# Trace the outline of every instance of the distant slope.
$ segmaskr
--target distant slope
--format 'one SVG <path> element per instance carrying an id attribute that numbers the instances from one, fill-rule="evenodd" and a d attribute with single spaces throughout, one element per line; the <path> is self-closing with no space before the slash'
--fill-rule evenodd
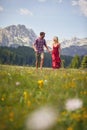
<path id="1" fill-rule="evenodd" d="M 73 56 L 77 55 L 82 56 L 87 55 L 87 46 L 85 45 L 83 46 L 72 46 L 65 48 L 63 48 L 61 54 L 64 55 Z"/>

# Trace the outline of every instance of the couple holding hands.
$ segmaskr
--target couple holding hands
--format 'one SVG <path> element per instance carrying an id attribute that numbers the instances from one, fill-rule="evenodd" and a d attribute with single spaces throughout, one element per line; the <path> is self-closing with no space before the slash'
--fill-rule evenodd
<path id="1" fill-rule="evenodd" d="M 60 44 L 58 40 L 58 37 L 55 36 L 53 39 L 53 47 L 51 52 L 48 47 L 44 38 L 45 37 L 45 33 L 44 32 L 40 32 L 40 34 L 39 38 L 36 39 L 33 45 L 34 51 L 35 51 L 36 59 L 36 69 L 38 69 L 39 65 L 40 62 L 40 68 L 42 69 L 44 61 L 44 45 L 46 47 L 47 51 L 51 54 L 52 58 L 52 67 L 53 69 L 57 69 L 61 67 L 60 51 Z"/>

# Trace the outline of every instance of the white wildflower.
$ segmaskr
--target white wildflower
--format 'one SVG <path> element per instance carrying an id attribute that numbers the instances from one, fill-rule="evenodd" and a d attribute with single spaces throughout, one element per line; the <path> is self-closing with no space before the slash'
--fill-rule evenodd
<path id="1" fill-rule="evenodd" d="M 8 72 L 8 76 L 11 76 L 10 72 L 9 74 Z"/>
<path id="2" fill-rule="evenodd" d="M 78 109 L 82 107 L 83 103 L 80 99 L 68 99 L 66 103 L 66 109 L 69 111 L 73 111 Z"/>
<path id="3" fill-rule="evenodd" d="M 46 80 L 44 80 L 44 84 L 47 85 L 48 81 Z"/>
<path id="4" fill-rule="evenodd" d="M 41 108 L 32 113 L 28 118 L 26 124 L 27 129 L 30 130 L 46 130 L 52 127 L 56 122 L 56 117 L 55 119 L 56 115 L 56 114 L 54 110 L 49 107 L 44 107 L 46 108 Z"/>
<path id="5" fill-rule="evenodd" d="M 16 86 L 19 86 L 20 84 L 21 83 L 17 81 L 16 84 Z"/>

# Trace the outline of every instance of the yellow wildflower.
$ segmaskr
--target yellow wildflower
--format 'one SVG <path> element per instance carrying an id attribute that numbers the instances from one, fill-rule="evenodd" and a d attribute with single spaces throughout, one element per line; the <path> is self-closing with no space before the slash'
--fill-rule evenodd
<path id="1" fill-rule="evenodd" d="M 84 91 L 84 95 L 86 95 L 87 93 L 86 91 Z"/>
<path id="2" fill-rule="evenodd" d="M 31 105 L 31 103 L 28 99 L 27 106 L 30 107 Z"/>
<path id="3" fill-rule="evenodd" d="M 3 102 L 5 100 L 3 96 L 1 99 Z"/>
<path id="4" fill-rule="evenodd" d="M 79 121 L 80 120 L 82 116 L 80 114 L 76 114 L 74 112 L 71 116 L 71 118 L 77 121 Z"/>
<path id="5" fill-rule="evenodd" d="M 73 130 L 73 128 L 72 127 L 68 127 L 67 130 Z"/>
<path id="6" fill-rule="evenodd" d="M 68 113 L 65 111 L 64 111 L 60 114 L 65 115 Z"/>
<path id="7" fill-rule="evenodd" d="M 12 121 L 13 121 L 14 117 L 14 112 L 10 112 L 9 116 L 9 120 Z"/>
<path id="8" fill-rule="evenodd" d="M 83 115 L 83 119 L 87 119 L 87 113 L 84 113 Z"/>
<path id="9" fill-rule="evenodd" d="M 38 83 L 40 90 L 42 87 L 44 82 L 42 81 L 44 80 L 39 80 Z"/>
<path id="10" fill-rule="evenodd" d="M 28 95 L 26 91 L 24 91 L 23 96 L 24 94 L 24 99 L 27 100 Z"/>

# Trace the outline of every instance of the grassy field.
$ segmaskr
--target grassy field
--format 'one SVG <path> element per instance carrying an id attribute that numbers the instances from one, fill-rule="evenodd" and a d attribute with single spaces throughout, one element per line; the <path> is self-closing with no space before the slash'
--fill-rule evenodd
<path id="1" fill-rule="evenodd" d="M 25 129 L 32 130 L 83 130 L 87 130 L 87 70 L 75 69 L 64 69 L 54 70 L 47 68 L 42 69 L 44 70 L 40 70 L 36 71 L 35 68 L 30 67 L 1 65 L 0 66 L 0 130 L 27 130 Z M 35 126 L 36 128 L 29 126 L 27 129 L 26 126 L 27 119 L 31 117 L 35 112 L 39 111 L 40 107 L 42 109 L 46 108 L 48 107 L 52 108 L 55 114 L 55 122 L 51 127 L 50 122 L 48 127 L 44 128 L 39 127 Z M 67 107 L 67 105 L 66 105 L 68 101 L 71 101 L 71 108 Z M 45 119 L 44 115 L 41 123 L 40 121 L 37 116 L 37 121 L 38 119 L 41 124 L 46 118 Z M 78 102 L 80 102 L 80 106 L 79 104 Z M 52 112 L 48 112 L 49 114 Z M 74 103 L 72 101 L 73 99 Z M 52 118 L 52 116 L 49 117 Z M 76 105 L 75 103 L 76 100 Z M 33 126 L 35 125 L 34 123 Z"/>

